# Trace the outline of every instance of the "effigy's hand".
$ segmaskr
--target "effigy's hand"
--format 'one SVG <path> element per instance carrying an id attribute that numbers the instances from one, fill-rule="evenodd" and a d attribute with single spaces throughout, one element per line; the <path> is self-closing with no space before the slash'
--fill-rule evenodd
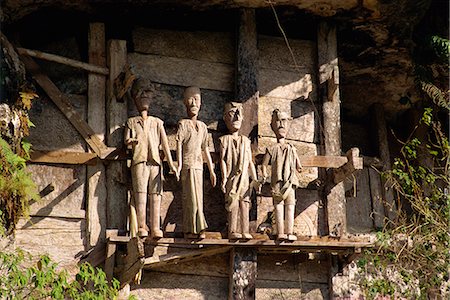
<path id="1" fill-rule="evenodd" d="M 174 166 L 176 165 L 171 165 L 171 170 L 176 177 L 177 181 L 179 181 L 179 171 L 177 167 Z"/>
<path id="2" fill-rule="evenodd" d="M 222 182 L 221 187 L 222 192 L 225 193 L 226 191 L 226 186 L 227 182 L 225 178 Z"/>
<path id="3" fill-rule="evenodd" d="M 261 194 L 262 190 L 262 186 L 267 182 L 267 177 L 265 176 L 260 177 L 257 181 L 258 183 L 258 189 L 257 187 L 258 194 Z"/>
<path id="4" fill-rule="evenodd" d="M 127 144 L 130 145 L 135 145 L 139 143 L 138 139 L 134 138 L 129 138 L 131 139 L 127 139 Z"/>
<path id="5" fill-rule="evenodd" d="M 217 180 L 216 176 L 214 172 L 211 172 L 210 174 L 210 178 L 212 186 L 214 187 L 216 186 L 216 182 Z"/>
<path id="6" fill-rule="evenodd" d="M 259 192 L 260 194 L 261 190 L 262 185 L 260 181 L 256 180 L 252 180 L 251 184 L 250 185 L 252 189 L 254 189 Z"/>

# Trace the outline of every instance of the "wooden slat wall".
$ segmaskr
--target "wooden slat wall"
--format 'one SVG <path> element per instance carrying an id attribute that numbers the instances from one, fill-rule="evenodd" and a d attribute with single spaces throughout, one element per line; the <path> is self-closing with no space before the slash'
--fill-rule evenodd
<path id="1" fill-rule="evenodd" d="M 373 229 L 372 210 L 371 187 L 369 177 L 369 169 L 365 169 L 356 171 L 353 178 L 352 177 L 345 179 L 346 201 L 347 225 L 347 230 L 351 233 L 364 233 L 369 232 Z"/>
<path id="2" fill-rule="evenodd" d="M 205 257 L 198 261 L 189 261 L 158 268 L 150 272 L 144 272 L 142 284 L 133 288 L 135 294 L 142 298 L 153 298 L 162 295 L 169 297 L 168 289 L 178 288 L 177 298 L 213 298 L 222 299 L 227 292 L 227 283 L 229 263 L 229 254 L 220 254 L 215 256 Z M 328 289 L 327 285 L 328 265 L 326 260 L 310 260 L 303 255 L 269 254 L 258 254 L 258 276 L 256 280 L 256 299 L 273 299 L 276 295 L 283 296 L 287 299 L 299 299 L 303 297 L 310 299 L 327 299 Z M 164 251 L 167 252 L 176 251 L 173 247 Z"/>
<path id="3" fill-rule="evenodd" d="M 29 219 L 21 219 L 17 225 L 15 237 L 15 246 L 29 252 L 36 258 L 43 254 L 47 253 L 59 266 L 59 268 L 67 270 L 71 275 L 75 275 L 78 271 L 76 258 L 85 251 L 84 242 L 85 223 L 84 219 L 70 218 L 39 217 L 33 216 Z"/>

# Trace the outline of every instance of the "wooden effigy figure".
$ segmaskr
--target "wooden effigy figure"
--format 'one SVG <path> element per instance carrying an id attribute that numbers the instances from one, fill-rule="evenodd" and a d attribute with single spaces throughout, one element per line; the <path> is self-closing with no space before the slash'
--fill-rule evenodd
<path id="1" fill-rule="evenodd" d="M 271 127 L 275 134 L 277 139 L 277 143 L 267 149 L 263 159 L 262 168 L 263 178 L 264 182 L 268 176 L 267 168 L 270 162 L 271 168 L 271 178 L 270 182 L 275 213 L 276 232 L 278 240 L 288 240 L 295 241 L 297 238 L 293 231 L 294 225 L 294 217 L 296 200 L 295 195 L 295 189 L 299 186 L 298 173 L 301 171 L 302 167 L 295 147 L 287 142 L 286 138 L 289 128 L 289 118 L 286 114 L 276 109 L 272 113 Z"/>
<path id="2" fill-rule="evenodd" d="M 181 175 L 182 189 L 183 223 L 183 229 L 186 238 L 204 238 L 207 225 L 203 210 L 203 159 L 202 154 L 205 155 L 206 161 L 210 174 L 210 179 L 213 187 L 216 185 L 216 177 L 211 157 L 207 145 L 208 132 L 206 124 L 197 119 L 201 103 L 201 95 L 199 87 L 189 87 L 184 91 L 183 100 L 186 108 L 188 119 L 183 119 L 179 121 L 177 134 L 176 138 L 177 142 L 177 149 L 178 171 Z"/>
<path id="3" fill-rule="evenodd" d="M 151 235 L 154 239 L 163 237 L 163 233 L 160 227 L 160 208 L 163 189 L 162 183 L 163 181 L 162 160 L 160 156 L 160 147 L 164 152 L 171 169 L 178 176 L 177 170 L 172 160 L 166 134 L 162 120 L 148 115 L 149 106 L 155 90 L 152 83 L 143 79 L 138 79 L 134 83 L 131 89 L 131 95 L 135 102 L 136 106 L 141 115 L 129 118 L 126 124 L 124 142 L 132 151 L 131 172 L 134 206 L 136 210 L 137 220 L 137 234 L 142 237 L 147 236 L 149 229 L 146 222 L 147 198 L 150 202 L 151 228 Z"/>
<path id="4" fill-rule="evenodd" d="M 242 104 L 234 102 L 230 102 L 225 104 L 223 119 L 230 133 L 219 138 L 220 146 L 220 163 L 222 179 L 221 189 L 224 193 L 225 197 L 226 208 L 228 212 L 228 239 L 251 239 L 252 235 L 249 232 L 249 212 L 251 204 L 250 200 L 251 188 L 249 177 L 253 178 L 253 182 L 257 182 L 257 176 L 255 167 L 252 158 L 250 140 L 246 137 L 239 134 L 243 118 Z M 242 229 L 238 232 L 238 225 Z"/>

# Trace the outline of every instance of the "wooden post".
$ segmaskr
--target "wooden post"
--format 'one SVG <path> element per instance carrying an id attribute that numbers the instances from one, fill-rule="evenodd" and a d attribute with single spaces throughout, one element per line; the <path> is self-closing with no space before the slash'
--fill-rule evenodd
<path id="1" fill-rule="evenodd" d="M 258 58 L 256 22 L 254 9 L 242 8 L 238 12 L 237 46 L 236 63 L 236 100 L 243 103 L 244 117 L 244 121 L 239 133 L 249 137 L 252 142 L 252 149 L 257 149 L 258 99 L 259 95 L 258 88 L 258 73 L 257 66 Z M 230 254 L 230 266 L 229 299 L 255 299 L 256 290 L 257 262 L 256 248 L 239 248 L 233 248 Z M 256 230 L 256 199 L 252 199 L 252 208 L 250 212 L 250 227 Z"/>
<path id="2" fill-rule="evenodd" d="M 380 103 L 376 103 L 371 106 L 372 122 L 372 130 L 376 140 L 379 151 L 379 156 L 381 160 L 383 166 L 381 171 L 387 171 L 391 169 L 391 163 L 387 132 L 386 123 L 384 116 L 384 111 L 383 107 Z M 386 187 L 386 182 L 382 180 L 382 195 L 384 200 L 384 204 L 385 214 L 389 220 L 394 220 L 397 214 L 393 191 L 390 188 Z"/>
<path id="3" fill-rule="evenodd" d="M 258 134 L 257 130 L 258 118 L 258 100 L 259 96 L 258 87 L 258 73 L 257 64 L 258 60 L 257 37 L 255 14 L 254 9 L 243 8 L 238 10 L 237 41 L 236 66 L 236 100 L 243 103 L 244 120 L 239 133 L 249 137 L 251 141 L 253 150 L 257 151 L 257 138 Z M 250 211 L 250 230 L 256 230 L 257 209 L 256 208 L 256 197 L 252 197 L 252 205 Z"/>
<path id="4" fill-rule="evenodd" d="M 115 255 L 117 247 L 116 243 L 110 241 L 111 236 L 117 236 L 117 231 L 115 230 L 106 230 L 106 254 L 104 270 L 108 280 L 109 281 L 113 280 L 115 261 Z"/>
<path id="5" fill-rule="evenodd" d="M 230 256 L 229 293 L 228 299 L 255 299 L 256 291 L 257 263 L 257 250 L 254 248 L 238 248 L 240 247 L 231 249 Z"/>
<path id="6" fill-rule="evenodd" d="M 100 240 L 105 239 L 106 221 L 106 200 L 107 196 L 105 170 L 105 166 L 101 163 L 93 166 L 87 166 L 88 183 L 87 202 L 87 228 L 89 240 L 89 245 L 94 246 Z M 106 80 L 104 75 L 90 73 L 88 76 L 88 124 L 92 127 L 96 137 L 103 142 L 105 138 L 105 102 Z M 89 27 L 88 40 L 88 49 L 89 63 L 103 67 L 106 65 L 105 41 L 105 28 L 103 23 L 91 23 Z"/>
<path id="7" fill-rule="evenodd" d="M 320 77 L 323 119 L 323 125 L 324 145 L 325 155 L 330 155 L 341 156 L 341 136 L 340 113 L 339 82 L 339 77 L 337 51 L 336 28 L 325 22 L 321 22 L 318 27 L 318 38 L 317 42 L 318 50 L 319 76 Z M 328 188 L 325 188 L 328 226 L 328 232 L 330 236 L 340 237 L 346 230 L 346 218 L 345 195 L 344 184 L 341 182 L 335 185 L 332 181 L 333 179 L 329 171 L 327 178 Z"/>
<path id="8" fill-rule="evenodd" d="M 127 120 L 127 101 L 118 101 L 115 92 L 114 85 L 114 81 L 122 71 L 127 62 L 127 56 L 126 41 L 120 40 L 110 40 L 107 47 L 108 51 L 107 60 L 110 73 L 107 85 L 107 99 L 106 112 L 107 132 L 106 136 L 107 144 L 112 147 L 123 148 L 123 143 L 124 125 Z M 108 228 L 126 229 L 127 214 L 128 208 L 126 181 L 126 161 L 113 161 L 108 164 L 106 171 L 107 187 L 108 191 L 107 212 L 107 224 Z"/>
<path id="9" fill-rule="evenodd" d="M 337 255 L 329 254 L 329 286 L 333 288 L 329 288 L 329 299 L 354 299 L 350 296 L 351 294 L 349 275 L 349 271 L 348 264 L 346 263 L 341 255 Z"/>
<path id="10" fill-rule="evenodd" d="M 237 33 L 236 77 L 236 100 L 243 103 L 244 113 L 244 121 L 240 130 L 240 133 L 246 136 L 250 136 L 253 144 L 257 135 L 258 113 L 258 99 L 259 95 L 258 88 L 258 73 L 257 64 L 258 60 L 257 37 L 255 14 L 255 9 L 244 8 L 239 10 L 239 21 Z"/>
<path id="11" fill-rule="evenodd" d="M 372 204 L 373 224 L 375 229 L 382 229 L 384 225 L 385 217 L 385 211 L 383 203 L 383 192 L 382 194 L 383 186 L 380 174 L 375 170 L 371 168 L 368 168 L 369 173 L 370 191 Z"/>

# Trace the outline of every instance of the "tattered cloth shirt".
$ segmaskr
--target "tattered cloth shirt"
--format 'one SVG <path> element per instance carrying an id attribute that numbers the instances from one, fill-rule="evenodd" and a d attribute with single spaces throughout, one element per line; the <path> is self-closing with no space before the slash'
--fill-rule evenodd
<path id="1" fill-rule="evenodd" d="M 184 119 L 179 121 L 178 125 L 178 129 L 176 139 L 178 143 L 182 143 L 182 169 L 203 169 L 203 162 L 202 151 L 206 149 L 208 144 L 207 143 L 208 132 L 206 124 L 201 121 L 196 120 L 195 123 L 188 119 Z"/>
<path id="2" fill-rule="evenodd" d="M 207 224 L 205 218 L 203 210 L 203 162 L 202 151 L 207 149 L 207 139 L 208 133 L 206 124 L 197 120 L 194 122 L 188 119 L 184 119 L 178 122 L 178 129 L 176 138 L 178 143 L 182 144 L 182 163 L 182 169 L 181 173 L 182 191 L 183 219 L 183 232 L 198 234 L 207 228 Z"/>
<path id="3" fill-rule="evenodd" d="M 141 116 L 135 117 L 129 118 L 126 124 L 125 133 L 125 143 L 128 144 L 130 139 L 137 139 L 138 143 L 132 145 L 133 149 L 132 166 L 143 162 L 147 162 L 153 165 L 161 165 L 161 160 L 159 151 L 161 142 L 161 136 L 164 132 L 163 121 L 156 117 L 148 116 L 145 121 Z"/>
<path id="4" fill-rule="evenodd" d="M 286 200 L 290 193 L 299 186 L 299 180 L 298 180 L 296 164 L 299 159 L 297 153 L 296 148 L 290 144 L 286 143 L 282 144 L 278 143 L 266 149 L 266 155 L 270 155 L 271 171 L 271 184 L 273 200 L 276 202 Z"/>
<path id="5" fill-rule="evenodd" d="M 238 136 L 235 138 L 231 135 L 226 135 L 219 138 L 221 151 L 226 167 L 226 173 L 225 175 L 227 180 L 225 190 L 226 210 L 231 211 L 239 202 L 237 201 L 245 201 L 249 202 L 250 191 L 249 182 L 249 166 L 252 159 L 252 156 L 250 144 L 250 140 L 244 136 Z"/>
<path id="6" fill-rule="evenodd" d="M 126 124 L 124 140 L 127 145 L 129 144 L 131 139 L 137 139 L 137 143 L 132 144 L 132 150 L 133 154 L 132 158 L 131 171 L 132 183 L 134 192 L 142 193 L 157 194 L 161 195 L 163 191 L 163 178 L 162 165 L 159 151 L 162 138 L 165 133 L 163 125 L 163 121 L 155 117 L 149 116 L 144 120 L 141 116 L 129 118 Z"/>

